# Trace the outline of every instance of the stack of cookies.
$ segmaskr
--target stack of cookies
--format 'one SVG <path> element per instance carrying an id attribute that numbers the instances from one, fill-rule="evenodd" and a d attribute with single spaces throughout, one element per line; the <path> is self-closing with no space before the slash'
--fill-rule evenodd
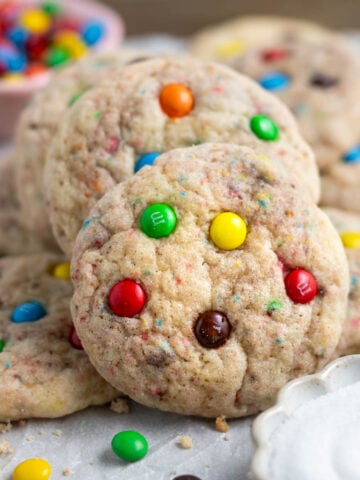
<path id="1" fill-rule="evenodd" d="M 244 74 L 258 78 L 261 66 L 257 65 L 258 52 L 234 56 L 234 49 L 215 46 L 214 51 L 231 53 L 232 66 L 189 56 L 150 56 L 141 52 L 122 51 L 90 57 L 60 72 L 24 111 L 18 127 L 14 155 L 6 166 L 8 195 L 3 195 L 19 232 L 0 260 L 0 333 L 4 402 L 0 402 L 0 421 L 37 416 L 52 417 L 111 400 L 122 393 L 147 406 L 188 415 L 238 417 L 262 411 L 274 402 L 277 392 L 288 380 L 316 371 L 335 356 L 356 350 L 354 321 L 345 323 L 349 289 L 348 263 L 340 237 L 327 215 L 316 206 L 320 198 L 319 166 L 324 179 L 337 167 L 336 155 L 352 141 L 357 104 L 350 97 L 358 93 L 336 76 L 332 60 L 342 61 L 354 81 L 358 60 L 320 28 L 294 22 L 283 35 L 281 21 L 259 19 L 258 36 L 252 19 L 240 22 L 237 28 L 254 51 L 261 51 L 266 65 L 276 61 L 277 74 L 261 70 L 261 77 L 270 78 L 271 85 L 288 83 L 290 92 L 282 98 L 292 109 L 309 99 L 299 125 L 283 102 L 274 96 L 266 81 L 259 84 Z M 312 57 L 310 41 L 319 42 L 325 46 Z M 302 81 L 290 88 L 291 80 L 300 69 Z M 194 42 L 193 51 L 201 55 L 201 35 Z M 323 61 L 332 71 L 311 71 Z M 321 105 L 330 109 L 320 122 Z M 352 311 L 358 311 L 353 294 Z M 316 157 L 302 135 L 312 144 Z M 204 44 L 214 45 L 205 35 Z M 312 79 L 305 87 L 305 75 Z M 360 270 L 355 260 L 351 268 Z"/>

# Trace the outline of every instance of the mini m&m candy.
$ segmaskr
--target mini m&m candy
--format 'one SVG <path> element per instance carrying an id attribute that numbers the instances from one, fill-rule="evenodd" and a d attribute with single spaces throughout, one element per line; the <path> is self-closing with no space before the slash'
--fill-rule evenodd
<path id="1" fill-rule="evenodd" d="M 356 163 L 360 161 L 360 144 L 358 145 L 356 145 L 348 150 L 343 156 L 342 159 L 345 163 L 350 163 L 348 164 Z"/>
<path id="2" fill-rule="evenodd" d="M 41 302 L 35 301 L 31 301 L 25 302 L 17 306 L 13 311 L 11 315 L 11 321 L 15 323 L 20 323 L 31 322 L 39 320 L 44 317 L 47 313 L 45 308 Z"/>
<path id="3" fill-rule="evenodd" d="M 101 22 L 94 20 L 87 22 L 84 26 L 81 33 L 82 37 L 82 38 L 86 44 L 90 46 L 94 45 L 103 37 L 104 33 L 104 26 Z"/>
<path id="4" fill-rule="evenodd" d="M 44 33 L 48 31 L 51 25 L 51 20 L 48 14 L 41 10 L 35 9 L 25 11 L 20 18 L 20 25 L 28 31 L 32 33 Z"/>
<path id="5" fill-rule="evenodd" d="M 342 232 L 340 236 L 343 244 L 345 248 L 352 249 L 359 249 L 360 247 L 360 232 L 352 232 L 348 231 L 350 232 Z"/>
<path id="6" fill-rule="evenodd" d="M 194 331 L 196 338 L 203 347 L 208 348 L 217 348 L 223 345 L 228 339 L 232 330 L 231 324 L 226 315 L 220 311 L 206 311 L 201 314 L 195 322 Z"/>
<path id="7" fill-rule="evenodd" d="M 245 240 L 247 233 L 247 229 L 245 221 L 238 215 L 232 212 L 225 212 L 217 215 L 213 220 L 210 227 L 210 237 L 214 244 L 221 249 L 226 250 L 232 250 L 237 248 L 242 245 Z"/>
<path id="8" fill-rule="evenodd" d="M 59 264 L 56 264 L 52 271 L 52 275 L 56 278 L 60 279 L 69 280 L 70 278 L 70 263 L 68 262 L 64 262 Z"/>
<path id="9" fill-rule="evenodd" d="M 3 350 L 5 345 L 5 343 L 3 339 L 0 339 L 0 354 Z"/>
<path id="10" fill-rule="evenodd" d="M 259 138 L 266 141 L 273 141 L 278 139 L 279 135 L 279 130 L 276 124 L 271 118 L 266 115 L 262 114 L 254 115 L 250 120 L 250 127 L 254 134 Z"/>
<path id="11" fill-rule="evenodd" d="M 156 158 L 161 154 L 157 152 L 150 152 L 142 155 L 137 162 L 135 166 L 135 173 L 145 166 L 146 165 L 147 165 L 151 166 L 154 162 Z"/>
<path id="12" fill-rule="evenodd" d="M 308 303 L 312 301 L 316 295 L 318 289 L 316 280 L 312 274 L 308 271 L 304 269 L 299 268 L 291 271 L 285 278 L 285 284 L 286 292 L 290 299 L 295 303 L 299 303 L 304 304 Z"/>
<path id="13" fill-rule="evenodd" d="M 140 228 L 148 237 L 155 238 L 160 238 L 169 236 L 175 228 L 177 223 L 177 219 L 176 214 L 172 207 L 166 204 L 159 203 L 157 204 L 152 204 L 143 211 L 140 220 Z"/>
<path id="14" fill-rule="evenodd" d="M 272 49 L 267 49 L 263 51 L 262 50 L 261 56 L 263 61 L 268 62 L 274 62 L 279 61 L 285 59 L 288 55 L 288 51 L 284 49 L 280 48 L 270 48 Z"/>
<path id="15" fill-rule="evenodd" d="M 111 444 L 112 449 L 115 454 L 120 458 L 124 460 L 129 462 L 133 462 L 137 461 L 141 459 L 147 454 L 148 450 L 148 443 L 146 439 L 143 435 L 135 431 L 129 430 L 120 432 L 113 437 Z"/>
<path id="16" fill-rule="evenodd" d="M 289 76 L 283 73 L 279 72 L 269 72 L 258 79 L 259 84 L 265 89 L 271 91 L 280 91 L 285 89 L 289 86 L 290 80 Z"/>
<path id="17" fill-rule="evenodd" d="M 69 341 L 72 346 L 76 349 L 79 350 L 83 350 L 83 347 L 80 339 L 78 336 L 74 326 L 72 326 L 70 330 L 69 337 Z"/>
<path id="18" fill-rule="evenodd" d="M 171 83 L 173 84 L 168 84 L 163 87 L 160 93 L 159 99 L 161 107 L 165 114 L 172 118 L 179 118 L 184 116 L 190 113 L 193 108 L 195 103 L 193 95 L 190 89 L 186 85 L 175 83 Z"/>
<path id="19" fill-rule="evenodd" d="M 108 296 L 108 303 L 111 310 L 115 315 L 125 317 L 133 317 L 142 311 L 146 301 L 146 293 L 142 285 L 131 279 L 126 279 L 116 283 L 111 289 Z"/>
<path id="20" fill-rule="evenodd" d="M 13 473 L 13 480 L 49 480 L 51 473 L 51 467 L 49 463 L 45 460 L 41 458 L 30 458 L 18 464 Z"/>

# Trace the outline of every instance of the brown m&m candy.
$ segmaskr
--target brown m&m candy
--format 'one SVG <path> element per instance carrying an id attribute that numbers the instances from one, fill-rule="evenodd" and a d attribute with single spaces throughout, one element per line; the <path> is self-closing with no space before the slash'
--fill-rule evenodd
<path id="1" fill-rule="evenodd" d="M 214 310 L 202 312 L 196 321 L 194 328 L 195 336 L 201 345 L 206 348 L 217 348 L 223 345 L 229 337 L 231 332 L 231 325 L 226 315 L 222 312 Z"/>

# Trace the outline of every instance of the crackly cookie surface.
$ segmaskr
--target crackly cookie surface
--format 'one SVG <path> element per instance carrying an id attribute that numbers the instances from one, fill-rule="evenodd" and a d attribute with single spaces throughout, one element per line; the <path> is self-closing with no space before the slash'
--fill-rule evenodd
<path id="1" fill-rule="evenodd" d="M 316 24 L 302 20 L 269 16 L 239 18 L 207 29 L 195 36 L 191 49 L 194 54 L 203 58 L 221 61 L 258 81 L 262 87 L 275 94 L 289 107 L 296 117 L 302 134 L 314 149 L 320 170 L 326 172 L 331 165 L 344 162 L 349 152 L 359 143 L 360 133 L 360 104 L 356 100 L 360 94 L 360 60 L 341 36 Z"/>
<path id="2" fill-rule="evenodd" d="M 0 256 L 36 252 L 44 250 L 44 244 L 37 236 L 26 229 L 20 207 L 19 203 L 16 197 L 15 186 L 14 161 L 11 155 L 9 157 L 0 159 Z"/>
<path id="3" fill-rule="evenodd" d="M 66 115 L 52 145 L 45 170 L 45 183 L 50 215 L 54 233 L 62 249 L 69 255 L 75 238 L 91 207 L 110 188 L 132 175 L 142 164 L 151 162 L 157 154 L 174 148 L 208 142 L 231 142 L 261 149 L 279 163 L 284 165 L 296 184 L 315 199 L 319 193 L 318 175 L 312 152 L 302 139 L 293 118 L 288 111 L 276 98 L 264 91 L 255 83 L 224 66 L 189 58 L 166 57 L 151 60 L 126 67 L 118 72 L 117 79 L 100 84 L 82 97 Z"/>
<path id="4" fill-rule="evenodd" d="M 200 146 L 170 151 L 157 159 L 154 166 L 145 168 L 107 193 L 95 206 L 85 222 L 75 244 L 72 271 L 75 290 L 72 302 L 72 314 L 78 333 L 91 360 L 103 377 L 140 403 L 169 411 L 212 417 L 223 415 L 231 417 L 246 415 L 266 408 L 272 403 L 279 388 L 292 378 L 312 372 L 324 364 L 332 354 L 339 340 L 344 319 L 348 286 L 348 271 L 344 252 L 338 235 L 328 219 L 304 193 L 298 192 L 276 162 L 248 148 L 227 144 L 205 144 Z"/>
<path id="5" fill-rule="evenodd" d="M 0 421 L 5 421 L 36 417 L 59 417 L 93 405 L 105 403 L 117 396 L 116 391 L 100 377 L 90 363 L 75 332 L 71 319 L 69 305 L 73 287 L 69 278 L 68 266 L 60 255 L 44 253 L 29 255 L 0 258 L 0 372 L 1 388 Z"/>
<path id="6" fill-rule="evenodd" d="M 323 211 L 327 214 L 340 235 L 344 245 L 350 272 L 350 289 L 348 297 L 347 312 L 346 320 L 343 331 L 335 356 L 354 354 L 360 353 L 360 215 L 356 213 L 351 213 L 337 209 L 326 208 Z"/>
<path id="7" fill-rule="evenodd" d="M 48 148 L 51 141 L 65 112 L 91 87 L 102 79 L 108 77 L 115 68 L 144 57 L 143 53 L 133 50 L 120 50 L 116 51 L 104 52 L 89 56 L 77 63 L 63 70 L 55 75 L 48 86 L 34 96 L 30 104 L 24 110 L 19 121 L 15 141 L 15 159 L 17 164 L 16 175 L 17 192 L 27 227 L 36 232 L 38 236 L 46 240 L 53 240 L 45 204 L 43 185 L 43 172 Z"/>

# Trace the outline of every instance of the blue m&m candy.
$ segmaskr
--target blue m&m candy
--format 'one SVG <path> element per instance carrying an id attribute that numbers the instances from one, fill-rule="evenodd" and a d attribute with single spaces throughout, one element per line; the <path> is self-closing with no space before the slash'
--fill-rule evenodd
<path id="1" fill-rule="evenodd" d="M 104 26 L 101 22 L 97 21 L 88 21 L 84 26 L 82 32 L 82 38 L 86 44 L 90 46 L 94 45 L 103 37 L 105 30 Z"/>
<path id="2" fill-rule="evenodd" d="M 40 302 L 33 300 L 34 301 L 29 301 L 18 305 L 13 311 L 11 317 L 11 321 L 15 323 L 19 323 L 30 322 L 36 321 L 44 317 L 47 313 L 45 308 Z"/>
<path id="3" fill-rule="evenodd" d="M 271 91 L 279 91 L 288 88 L 290 81 L 289 76 L 283 73 L 279 72 L 269 72 L 258 79 L 259 84 L 265 89 Z"/>
<path id="4" fill-rule="evenodd" d="M 343 156 L 342 159 L 345 163 L 356 163 L 360 161 L 360 144 L 358 144 L 349 149 Z"/>
<path id="5" fill-rule="evenodd" d="M 28 64 L 24 55 L 18 54 L 20 55 L 13 56 L 9 58 L 8 63 L 8 70 L 11 72 L 23 72 Z"/>
<path id="6" fill-rule="evenodd" d="M 161 154 L 157 152 L 150 152 L 141 156 L 137 162 L 135 166 L 135 173 L 140 170 L 140 169 L 146 165 L 150 165 L 151 166 L 154 162 L 156 158 Z"/>
<path id="7" fill-rule="evenodd" d="M 13 26 L 7 33 L 7 38 L 12 42 L 20 49 L 24 48 L 25 43 L 27 39 L 29 36 L 29 32 L 24 28 L 20 26 Z"/>

